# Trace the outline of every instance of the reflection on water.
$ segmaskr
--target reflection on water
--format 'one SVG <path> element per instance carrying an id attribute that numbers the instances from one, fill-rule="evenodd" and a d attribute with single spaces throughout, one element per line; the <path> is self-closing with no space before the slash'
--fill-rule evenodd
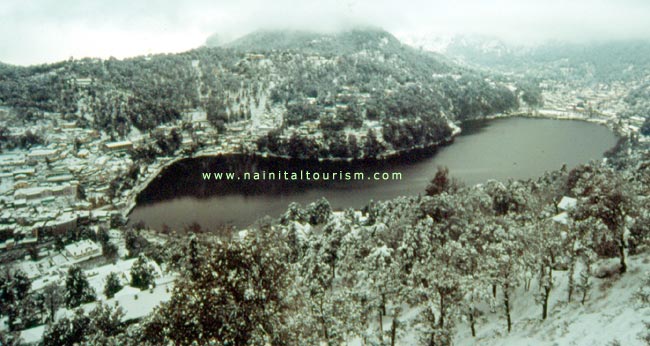
<path id="1" fill-rule="evenodd" d="M 451 174 L 470 184 L 483 182 L 489 179 L 529 178 L 541 175 L 544 171 L 558 169 L 565 163 L 570 167 L 601 157 L 604 152 L 615 144 L 616 137 L 604 127 L 584 122 L 518 118 L 478 121 L 464 124 L 463 133 L 454 143 L 435 152 L 420 152 L 383 162 L 326 162 L 233 156 L 184 160 L 168 168 L 138 197 L 138 205 L 130 216 L 131 222 L 142 221 L 153 227 L 160 228 L 164 224 L 178 228 L 196 221 L 208 230 L 218 224 L 229 223 L 241 228 L 266 215 L 276 217 L 285 211 L 290 202 L 295 201 L 304 205 L 323 197 L 327 198 L 334 208 L 363 207 L 370 199 L 381 200 L 403 195 L 416 195 L 422 193 L 438 166 L 447 166 Z M 201 173 L 232 172 L 240 176 L 246 172 L 299 172 L 300 170 L 314 172 L 363 172 L 367 177 L 375 172 L 400 172 L 403 179 L 396 181 L 333 181 L 316 183 L 305 181 L 228 181 L 204 180 Z"/>

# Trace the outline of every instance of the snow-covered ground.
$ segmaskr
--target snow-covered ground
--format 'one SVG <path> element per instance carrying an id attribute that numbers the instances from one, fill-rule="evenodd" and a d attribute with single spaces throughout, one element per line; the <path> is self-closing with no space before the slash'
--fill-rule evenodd
<path id="1" fill-rule="evenodd" d="M 513 325 L 511 333 L 507 333 L 501 306 L 497 306 L 497 313 L 485 315 L 477 325 L 477 337 L 472 339 L 469 325 L 462 323 L 457 326 L 456 345 L 505 345 L 529 346 L 582 345 L 586 346 L 607 345 L 616 340 L 622 345 L 644 345 L 638 335 L 645 330 L 644 321 L 650 321 L 650 306 L 642 307 L 634 299 L 633 295 L 642 287 L 644 275 L 650 268 L 650 254 L 629 257 L 628 272 L 622 275 L 603 279 L 591 278 L 592 286 L 584 306 L 580 304 L 580 294 L 575 291 L 571 303 L 567 303 L 568 276 L 566 271 L 554 271 L 555 286 L 551 292 L 549 307 L 549 315 L 545 321 L 541 320 L 541 306 L 535 302 L 533 294 L 519 289 L 513 302 Z M 612 266 L 617 260 L 599 262 L 595 267 Z M 535 290 L 535 284 L 530 289 Z"/>
<path id="2" fill-rule="evenodd" d="M 571 303 L 567 303 L 568 291 L 568 271 L 553 271 L 554 287 L 550 294 L 548 316 L 546 320 L 541 320 L 542 308 L 534 299 L 538 288 L 534 282 L 527 293 L 521 286 L 511 294 L 512 308 L 512 331 L 508 333 L 503 310 L 502 297 L 499 291 L 493 313 L 488 305 L 480 307 L 484 313 L 476 323 L 477 337 L 472 337 L 469 324 L 465 321 L 458 321 L 455 326 L 454 345 L 459 346 L 479 345 L 484 346 L 601 346 L 615 345 L 615 340 L 626 346 L 645 346 L 639 335 L 646 330 L 644 322 L 650 322 L 650 306 L 641 306 L 634 298 L 634 294 L 644 285 L 644 277 L 650 269 L 650 254 L 646 253 L 628 258 L 628 271 L 624 274 L 602 279 L 590 277 L 592 285 L 585 305 L 580 304 L 581 294 L 577 289 L 573 295 Z M 417 317 L 420 307 L 407 307 L 400 317 L 401 324 L 410 329 L 398 339 L 398 345 L 419 345 L 420 335 L 409 326 Z M 600 261 L 591 269 L 597 273 L 599 268 L 613 268 L 619 259 L 607 261 Z M 362 340 L 356 338 L 348 342 L 348 346 L 363 346 Z M 390 330 L 390 317 L 385 317 L 383 329 L 387 334 Z"/>
<path id="3" fill-rule="evenodd" d="M 153 261 L 148 262 L 155 270 L 155 287 L 148 290 L 141 290 L 129 286 L 131 277 L 130 271 L 136 259 L 124 259 L 120 258 L 114 262 L 83 271 L 89 284 L 96 294 L 97 301 L 80 306 L 86 312 L 93 310 L 100 302 L 112 306 L 118 305 L 125 313 L 123 320 L 132 320 L 141 318 L 149 314 L 161 303 L 169 299 L 177 274 L 164 271 Z M 64 252 L 59 253 L 53 251 L 36 263 L 28 259 L 15 263 L 17 267 L 25 271 L 30 277 L 34 278 L 32 289 L 37 291 L 54 282 L 64 287 L 67 268 L 78 261 L 69 259 L 64 256 Z M 123 288 L 110 300 L 103 294 L 107 276 L 113 272 L 118 274 Z M 28 344 L 39 343 L 46 328 L 44 324 L 20 332 L 22 340 Z M 122 235 L 117 230 L 111 230 L 109 234 L 112 240 L 118 244 L 118 253 L 124 255 L 126 251 Z M 60 308 L 56 314 L 56 319 L 73 315 L 75 309 Z M 5 321 L 0 321 L 0 330 L 6 329 Z M 152 241 L 161 241 L 154 237 L 148 237 Z"/>
<path id="4" fill-rule="evenodd" d="M 139 319 L 151 313 L 158 306 L 170 298 L 176 276 L 172 274 L 165 275 L 155 278 L 156 286 L 148 290 L 142 290 L 128 286 L 128 282 L 130 266 L 136 259 L 121 261 L 115 264 L 101 267 L 86 272 L 86 274 L 95 273 L 92 277 L 89 275 L 88 280 L 90 284 L 95 290 L 97 294 L 98 301 L 82 305 L 80 308 L 87 312 L 91 311 L 101 302 L 109 306 L 119 306 L 124 312 L 123 321 Z M 102 294 L 106 276 L 111 272 L 121 273 L 122 283 L 126 285 L 110 299 L 106 299 L 106 295 Z M 24 342 L 28 344 L 37 343 L 41 340 L 46 328 L 45 324 L 21 331 L 20 336 Z M 60 308 L 57 312 L 56 317 L 57 320 L 64 317 L 73 317 L 75 309 Z"/>

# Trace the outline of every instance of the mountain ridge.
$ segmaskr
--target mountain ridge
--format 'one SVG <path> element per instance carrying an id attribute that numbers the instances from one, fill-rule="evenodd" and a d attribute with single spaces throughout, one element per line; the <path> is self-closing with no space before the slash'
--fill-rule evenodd
<path id="1" fill-rule="evenodd" d="M 304 151 L 315 146 L 306 136 L 305 123 L 310 122 L 326 139 L 317 152 L 308 155 L 343 157 L 349 154 L 338 145 L 349 131 L 365 128 L 374 123 L 373 133 L 386 143 L 385 149 L 399 151 L 441 142 L 452 133 L 450 122 L 510 111 L 519 107 L 519 92 L 500 77 L 456 65 L 436 55 L 403 44 L 387 31 L 372 28 L 324 34 L 289 31 L 257 32 L 220 47 L 203 47 L 182 53 L 153 55 L 120 60 L 80 59 L 0 73 L 0 100 L 11 106 L 39 112 L 58 112 L 118 138 L 124 138 L 134 127 L 141 131 L 148 131 L 162 124 L 177 121 L 187 112 L 204 111 L 208 121 L 222 132 L 226 124 L 249 120 L 266 128 L 274 128 L 285 133 L 258 145 L 258 151 L 288 156 L 290 144 L 278 147 L 279 138 L 303 131 L 303 147 L 295 146 L 299 157 L 307 155 Z M 382 149 L 373 150 L 369 157 L 382 154 Z"/>

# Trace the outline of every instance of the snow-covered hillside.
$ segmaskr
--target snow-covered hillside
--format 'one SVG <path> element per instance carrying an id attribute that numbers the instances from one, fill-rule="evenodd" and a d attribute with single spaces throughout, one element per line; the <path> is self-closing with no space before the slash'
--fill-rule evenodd
<path id="1" fill-rule="evenodd" d="M 501 305 L 496 307 L 496 312 L 483 316 L 477 326 L 477 337 L 472 339 L 469 327 L 465 324 L 460 324 L 457 329 L 455 345 L 543 346 L 568 345 L 582 346 L 615 345 L 617 340 L 622 345 L 645 345 L 639 337 L 646 329 L 644 322 L 650 321 L 650 307 L 641 305 L 633 296 L 648 283 L 644 280 L 650 267 L 650 254 L 629 257 L 629 271 L 621 276 L 617 274 L 601 279 L 593 278 L 592 287 L 584 305 L 580 303 L 580 297 L 575 294 L 571 303 L 567 303 L 568 292 L 567 287 L 568 276 L 566 271 L 554 271 L 555 286 L 551 294 L 549 306 L 549 315 L 546 320 L 541 320 L 541 305 L 535 302 L 531 294 L 516 294 L 513 303 L 513 328 L 511 333 L 507 333 Z M 615 267 L 615 261 L 604 261 L 595 266 L 604 271 L 608 268 Z M 530 290 L 538 289 L 533 285 Z"/>
<path id="2" fill-rule="evenodd" d="M 531 285 L 527 293 L 522 286 L 514 291 L 512 302 L 512 314 L 513 322 L 512 331 L 508 333 L 502 305 L 503 296 L 499 293 L 490 305 L 484 306 L 482 310 L 491 312 L 479 317 L 476 326 L 476 337 L 472 337 L 469 323 L 465 320 L 457 324 L 453 345 L 460 346 L 480 345 L 485 346 L 583 346 L 646 345 L 640 337 L 648 333 L 644 322 L 650 322 L 650 305 L 642 304 L 636 296 L 637 292 L 650 289 L 647 279 L 650 268 L 650 253 L 630 257 L 628 272 L 622 276 L 617 274 L 601 279 L 593 278 L 592 286 L 584 304 L 581 304 L 581 295 L 574 292 L 571 303 L 567 303 L 568 291 L 568 271 L 554 271 L 555 281 L 549 304 L 549 314 L 546 320 L 541 319 L 542 308 L 531 293 L 539 289 L 536 284 Z M 420 336 L 417 330 L 411 329 L 398 338 L 398 345 L 418 345 Z M 415 322 L 421 307 L 404 307 L 402 325 L 411 325 Z M 599 261 L 594 267 L 599 268 L 596 272 L 605 272 L 617 267 L 615 261 Z M 355 338 L 347 344 L 351 346 L 360 346 L 364 345 L 360 338 Z M 387 317 L 383 327 L 385 333 L 390 333 L 390 322 Z M 377 324 L 373 324 L 370 329 L 377 328 Z"/>

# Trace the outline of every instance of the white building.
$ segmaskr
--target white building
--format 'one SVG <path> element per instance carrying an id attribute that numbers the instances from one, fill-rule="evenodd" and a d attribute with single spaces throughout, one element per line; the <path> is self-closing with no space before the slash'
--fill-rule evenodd
<path id="1" fill-rule="evenodd" d="M 133 143 L 130 141 L 121 141 L 117 142 L 109 142 L 104 144 L 104 148 L 109 151 L 114 151 L 127 150 L 133 148 Z"/>
<path id="2" fill-rule="evenodd" d="M 65 246 L 65 253 L 67 257 L 70 257 L 75 260 L 89 259 L 101 255 L 101 246 L 96 243 L 89 240 L 84 240 L 71 244 Z"/>
<path id="3" fill-rule="evenodd" d="M 48 159 L 49 160 L 57 160 L 59 157 L 59 150 L 57 149 L 47 149 L 43 148 L 41 149 L 34 149 L 30 151 L 28 155 L 28 159 L 35 161 Z"/>
<path id="4" fill-rule="evenodd" d="M 569 211 L 575 208 L 577 204 L 577 199 L 565 196 L 561 200 L 557 205 L 558 209 L 562 211 L 558 214 L 552 217 L 552 220 L 561 224 L 567 225 L 569 222 Z"/>
<path id="5" fill-rule="evenodd" d="M 22 199 L 29 200 L 34 200 L 52 196 L 59 197 L 76 197 L 77 192 L 78 188 L 76 183 L 71 183 L 71 184 L 51 186 L 35 187 L 23 188 L 17 189 L 14 193 L 14 200 L 18 200 Z"/>
<path id="6" fill-rule="evenodd" d="M 0 155 L 0 167 L 17 166 L 22 166 L 26 164 L 25 156 L 21 154 L 2 154 L 4 155 Z"/>
<path id="7" fill-rule="evenodd" d="M 575 208 L 577 204 L 577 199 L 571 197 L 563 196 L 561 200 L 557 205 L 559 209 L 564 211 L 568 211 Z"/>

